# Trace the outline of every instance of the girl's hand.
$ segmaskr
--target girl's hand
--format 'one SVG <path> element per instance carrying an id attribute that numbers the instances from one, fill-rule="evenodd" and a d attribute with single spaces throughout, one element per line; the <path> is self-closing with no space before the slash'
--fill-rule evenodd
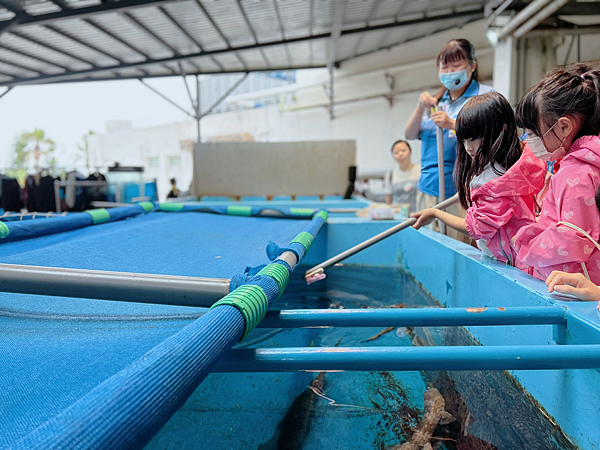
<path id="1" fill-rule="evenodd" d="M 431 115 L 431 118 L 436 125 L 442 128 L 451 130 L 455 130 L 455 121 L 449 117 L 447 113 L 443 111 L 437 111 Z"/>
<path id="2" fill-rule="evenodd" d="M 412 214 L 411 217 L 418 219 L 416 223 L 412 225 L 414 229 L 419 229 L 423 226 L 430 224 L 436 217 L 436 209 L 430 208 L 431 209 L 426 209 L 422 211 Z"/>
<path id="3" fill-rule="evenodd" d="M 600 291 L 599 287 L 589 280 L 582 274 L 574 274 L 558 271 L 553 271 L 548 277 L 546 281 L 549 293 L 555 292 L 573 295 L 581 300 L 588 301 L 600 301 Z"/>
<path id="4" fill-rule="evenodd" d="M 427 92 L 423 92 L 420 96 L 419 98 L 418 107 L 419 111 L 423 112 L 427 109 L 437 104 L 438 100 L 432 96 L 432 95 Z"/>

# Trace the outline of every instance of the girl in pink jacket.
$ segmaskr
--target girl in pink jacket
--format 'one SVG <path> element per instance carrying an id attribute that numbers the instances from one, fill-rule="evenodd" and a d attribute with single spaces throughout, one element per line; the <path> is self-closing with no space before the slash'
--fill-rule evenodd
<path id="1" fill-rule="evenodd" d="M 461 205 L 468 210 L 464 219 L 436 209 L 427 209 L 411 216 L 419 218 L 413 226 L 417 229 L 436 218 L 475 239 L 483 253 L 508 264 L 522 268 L 516 258 L 516 252 L 511 245 L 511 240 L 520 227 L 535 222 L 535 206 L 534 197 L 543 187 L 546 174 L 546 164 L 536 158 L 527 147 L 523 147 L 519 140 L 513 111 L 507 100 L 499 93 L 492 92 L 474 97 L 467 102 L 457 117 L 456 130 L 458 141 L 457 163 L 455 169 L 455 180 Z"/>
<path id="2" fill-rule="evenodd" d="M 526 140 L 537 158 L 552 160 L 563 158 L 558 172 L 552 177 L 548 191 L 545 196 L 539 223 L 534 223 L 519 229 L 514 242 L 520 260 L 534 269 L 537 275 L 544 279 L 554 270 L 572 273 L 581 273 L 596 284 L 600 284 L 600 215 L 595 203 L 595 194 L 600 184 L 600 72 L 598 63 L 581 63 L 555 69 L 530 89 L 521 100 L 517 109 L 517 122 L 531 136 Z"/>

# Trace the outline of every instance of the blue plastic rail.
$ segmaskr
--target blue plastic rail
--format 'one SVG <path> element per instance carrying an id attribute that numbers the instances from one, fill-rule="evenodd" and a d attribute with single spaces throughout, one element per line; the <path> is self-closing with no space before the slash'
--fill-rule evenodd
<path id="1" fill-rule="evenodd" d="M 319 326 L 352 327 L 426 326 L 478 326 L 501 325 L 535 325 L 566 324 L 566 309 L 556 306 L 546 307 L 476 308 L 417 308 L 395 309 L 372 309 L 300 310 L 269 311 L 258 327 L 265 328 L 294 328 Z"/>
<path id="2" fill-rule="evenodd" d="M 600 368 L 600 345 L 550 345 L 546 346 L 473 346 L 441 347 L 367 347 L 343 348 L 337 347 L 321 348 L 286 348 L 233 350 L 216 365 L 212 372 L 272 372 L 295 371 L 400 371 L 443 370 L 538 370 L 561 369 L 591 369 Z"/>

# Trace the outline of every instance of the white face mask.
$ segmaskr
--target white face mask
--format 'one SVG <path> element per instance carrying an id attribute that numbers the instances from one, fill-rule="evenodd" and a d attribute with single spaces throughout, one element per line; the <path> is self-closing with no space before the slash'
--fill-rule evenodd
<path id="1" fill-rule="evenodd" d="M 541 137 L 535 136 L 526 138 L 527 143 L 531 149 L 532 153 L 539 159 L 549 161 L 554 161 L 563 158 L 566 154 L 566 149 L 562 146 L 566 138 L 562 140 L 560 147 L 553 152 L 549 152 L 546 148 Z M 558 122 L 558 121 L 545 133 L 544 133 L 543 137 L 551 131 Z"/>

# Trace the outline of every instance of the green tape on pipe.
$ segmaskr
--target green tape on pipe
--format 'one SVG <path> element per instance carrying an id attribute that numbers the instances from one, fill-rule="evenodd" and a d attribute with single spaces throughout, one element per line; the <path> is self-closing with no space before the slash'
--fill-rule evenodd
<path id="1" fill-rule="evenodd" d="M 279 288 L 279 292 L 278 299 L 282 294 L 287 286 L 289 282 L 290 276 L 288 269 L 284 266 L 280 264 L 275 264 L 271 263 L 264 267 L 257 275 L 262 275 L 269 276 L 275 280 Z"/>
<path id="2" fill-rule="evenodd" d="M 181 203 L 176 203 L 167 202 L 163 203 L 160 203 L 159 206 L 160 210 L 165 211 L 176 212 L 181 211 L 184 207 L 185 206 Z"/>
<path id="3" fill-rule="evenodd" d="M 247 216 L 251 216 L 252 214 L 252 207 L 250 206 L 231 205 L 227 207 L 227 215 Z"/>
<path id="4" fill-rule="evenodd" d="M 110 221 L 110 215 L 108 211 L 106 209 L 102 208 L 102 209 L 87 210 L 84 212 L 88 214 L 92 217 L 93 223 L 94 224 L 98 224 L 105 223 Z"/>
<path id="5" fill-rule="evenodd" d="M 241 312 L 245 321 L 245 330 L 240 340 L 244 339 L 264 317 L 268 309 L 268 300 L 266 295 L 260 286 L 252 285 L 244 285 L 239 287 L 211 306 L 211 309 L 223 305 L 228 305 L 233 306 Z"/>
<path id="6" fill-rule="evenodd" d="M 298 243 L 302 244 L 305 248 L 307 252 L 309 251 L 314 239 L 314 238 L 310 233 L 306 232 L 301 232 L 289 243 Z"/>
<path id="7" fill-rule="evenodd" d="M 290 212 L 292 215 L 307 216 L 311 216 L 313 215 L 315 211 L 314 209 L 306 208 L 290 208 Z"/>
<path id="8" fill-rule="evenodd" d="M 141 202 L 137 204 L 142 207 L 146 213 L 152 211 L 154 208 L 154 203 L 150 202 Z"/>
<path id="9" fill-rule="evenodd" d="M 8 236 L 10 231 L 8 226 L 3 222 L 0 222 L 0 239 Z"/>
<path id="10" fill-rule="evenodd" d="M 315 218 L 318 217 L 322 218 L 324 222 L 327 222 L 328 218 L 328 213 L 325 211 L 321 210 L 314 216 Z"/>

